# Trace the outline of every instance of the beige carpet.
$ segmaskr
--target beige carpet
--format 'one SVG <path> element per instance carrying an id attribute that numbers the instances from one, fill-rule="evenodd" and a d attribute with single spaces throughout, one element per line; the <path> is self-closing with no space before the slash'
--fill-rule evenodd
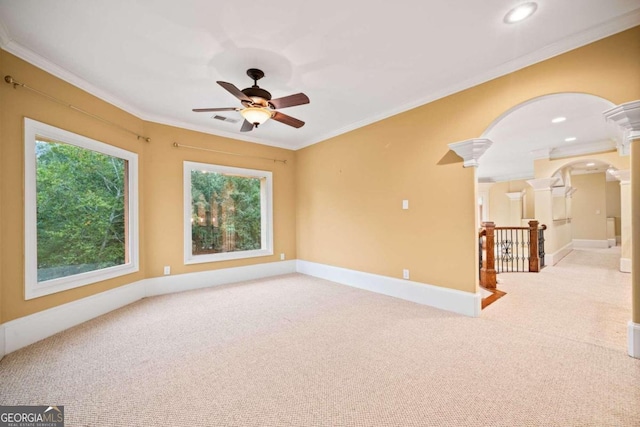
<path id="1" fill-rule="evenodd" d="M 486 308 L 483 313 L 483 318 L 501 321 L 510 325 L 561 337 L 604 346 L 619 350 L 627 349 L 627 324 L 631 317 L 631 274 L 619 272 L 620 247 L 605 249 L 575 249 L 555 266 L 545 268 L 539 273 L 503 273 L 498 275 L 499 281 L 498 288 L 508 293 L 507 297 Z"/>
<path id="2" fill-rule="evenodd" d="M 0 404 L 64 404 L 68 426 L 508 426 L 640 426 L 640 361 L 627 356 L 624 348 L 585 341 L 552 330 L 530 328 L 512 318 L 499 318 L 500 307 L 517 298 L 515 290 L 491 306 L 486 318 L 474 319 L 301 275 L 288 276 L 146 299 L 8 355 L 0 363 Z"/>

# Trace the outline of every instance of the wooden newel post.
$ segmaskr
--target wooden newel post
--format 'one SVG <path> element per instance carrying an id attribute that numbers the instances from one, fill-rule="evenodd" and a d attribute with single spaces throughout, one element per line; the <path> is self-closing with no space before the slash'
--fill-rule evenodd
<path id="1" fill-rule="evenodd" d="M 495 253 L 495 243 L 494 239 L 495 229 L 495 222 L 483 222 L 482 227 L 486 229 L 485 244 L 486 257 L 480 272 L 480 282 L 483 287 L 489 289 L 496 289 Z"/>
<path id="2" fill-rule="evenodd" d="M 538 248 L 539 237 L 538 224 L 539 224 L 537 220 L 530 220 L 529 223 L 529 272 L 540 272 L 539 246 Z"/>

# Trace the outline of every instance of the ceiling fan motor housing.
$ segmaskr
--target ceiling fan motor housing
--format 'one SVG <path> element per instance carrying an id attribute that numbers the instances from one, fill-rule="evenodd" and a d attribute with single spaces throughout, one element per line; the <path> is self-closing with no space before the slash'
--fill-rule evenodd
<path id="1" fill-rule="evenodd" d="M 271 94 L 267 91 L 263 89 L 256 86 L 248 88 L 246 88 L 241 91 L 246 95 L 251 98 L 260 98 L 264 100 L 264 101 L 268 101 L 272 98 Z"/>

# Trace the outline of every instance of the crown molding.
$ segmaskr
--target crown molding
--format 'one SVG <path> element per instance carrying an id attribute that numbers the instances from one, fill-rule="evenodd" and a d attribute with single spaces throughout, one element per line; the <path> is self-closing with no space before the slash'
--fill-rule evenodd
<path id="1" fill-rule="evenodd" d="M 512 181 L 534 179 L 534 171 L 528 172 L 519 172 L 508 174 L 491 176 L 487 177 L 482 177 L 478 178 L 478 182 L 483 183 L 492 183 Z"/>
<path id="2" fill-rule="evenodd" d="M 493 143 L 490 139 L 470 139 L 469 140 L 448 144 L 450 149 L 463 159 L 463 167 L 476 167 L 479 165 L 478 161 L 479 159 Z"/>
<path id="3" fill-rule="evenodd" d="M 146 120 L 144 112 L 106 91 L 90 83 L 81 77 L 64 68 L 59 66 L 52 61 L 15 42 L 9 38 L 9 41 L 2 46 L 2 49 L 72 85 L 113 105 L 141 119 Z"/>
<path id="4" fill-rule="evenodd" d="M 489 81 L 570 51 L 634 27 L 640 24 L 640 8 L 632 11 L 567 37 L 557 42 L 546 46 L 536 51 L 507 62 L 489 71 L 459 83 L 454 84 L 407 104 L 384 112 L 376 116 L 347 125 L 337 130 L 326 133 L 319 138 L 315 138 L 303 144 L 300 149 L 367 125 L 404 112 Z"/>
<path id="5" fill-rule="evenodd" d="M 0 48 L 5 49 L 3 48 L 11 42 L 11 40 L 8 31 L 1 19 L 0 20 Z"/>
<path id="6" fill-rule="evenodd" d="M 615 150 L 616 146 L 615 142 L 611 140 L 601 140 L 603 141 L 598 141 L 586 143 L 576 144 L 553 148 L 551 152 L 551 159 L 555 159 L 580 156 L 585 155 L 607 152 Z"/>
<path id="7" fill-rule="evenodd" d="M 297 146 L 282 143 L 278 143 L 267 141 L 257 138 L 241 136 L 231 132 L 208 128 L 209 127 L 195 125 L 191 123 L 175 120 L 160 116 L 153 115 L 144 119 L 146 122 L 169 126 L 171 126 L 182 129 L 194 131 L 226 138 L 232 139 L 237 141 L 241 141 L 290 150 L 294 151 L 298 149 Z"/>
<path id="8" fill-rule="evenodd" d="M 237 140 L 292 150 L 297 148 L 290 145 L 275 143 L 258 138 L 247 136 L 240 136 L 235 133 L 214 129 L 161 116 L 148 114 L 90 83 L 73 73 L 28 49 L 23 47 L 9 38 L 0 20 L 0 41 L 2 49 L 72 85 L 146 122 L 161 124 Z"/>
<path id="9" fill-rule="evenodd" d="M 379 121 L 489 81 L 562 54 L 631 28 L 640 24 L 640 8 L 634 10 L 569 36 L 529 54 L 516 58 L 486 72 L 436 91 L 416 100 L 365 119 L 350 124 L 298 144 L 294 150 L 300 149 Z M 7 30 L 0 20 L 0 47 L 35 66 L 143 120 L 169 125 L 183 127 L 184 123 L 153 115 L 141 110 L 109 92 L 94 85 L 77 75 L 12 40 Z M 280 146 L 263 140 L 233 133 L 209 129 L 195 125 L 189 125 L 189 129 L 230 138 L 267 145 Z"/>

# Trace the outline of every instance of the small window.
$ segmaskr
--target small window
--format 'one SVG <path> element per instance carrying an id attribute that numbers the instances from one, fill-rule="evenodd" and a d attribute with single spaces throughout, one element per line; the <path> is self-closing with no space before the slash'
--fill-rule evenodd
<path id="1" fill-rule="evenodd" d="M 25 297 L 29 299 L 89 284 L 138 271 L 137 216 L 137 154 L 25 118 Z"/>
<path id="2" fill-rule="evenodd" d="M 272 172 L 220 166 L 202 163 L 184 162 L 185 204 L 184 208 L 185 216 L 185 263 L 189 264 L 272 255 L 273 251 L 272 238 Z"/>

